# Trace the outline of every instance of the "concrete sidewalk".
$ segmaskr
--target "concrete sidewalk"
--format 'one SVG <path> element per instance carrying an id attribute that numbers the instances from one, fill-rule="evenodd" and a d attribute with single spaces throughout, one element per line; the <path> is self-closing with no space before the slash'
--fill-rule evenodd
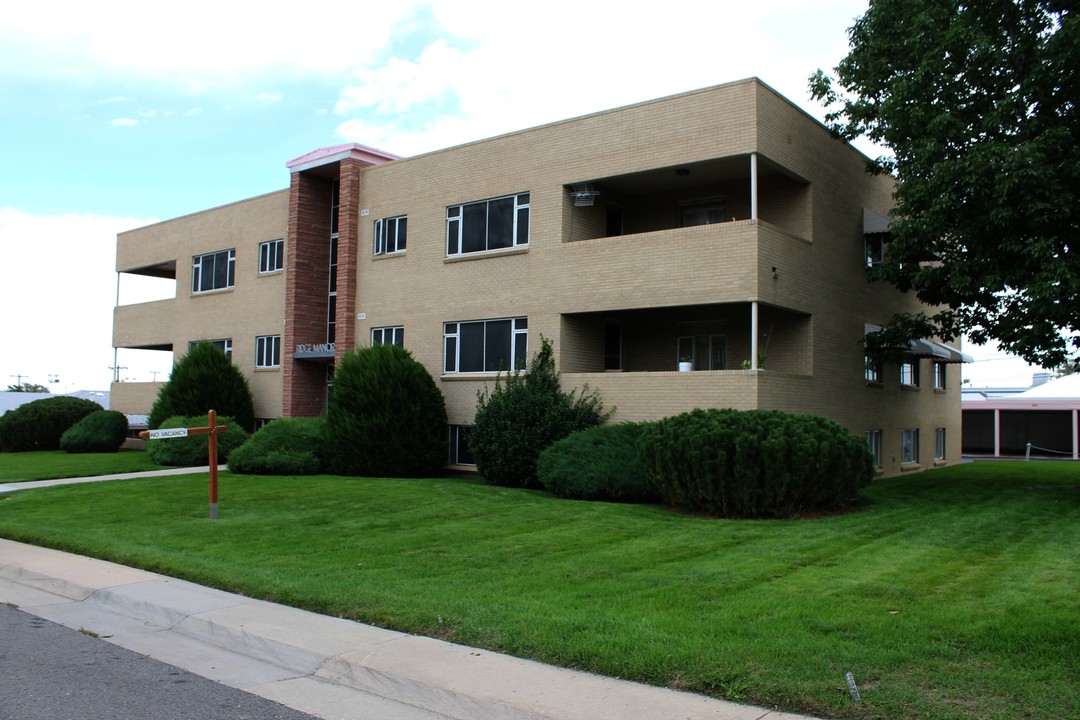
<path id="1" fill-rule="evenodd" d="M 394 632 L 240 596 L 116 564 L 0 539 L 0 601 L 32 614 L 84 632 L 208 678 L 323 718 L 378 718 L 384 720 L 434 720 L 438 718 L 501 720 L 640 720 L 792 720 L 803 717 L 564 669 L 423 637 Z"/>
<path id="2" fill-rule="evenodd" d="M 144 471 L 128 473 L 54 479 L 48 480 L 24 481 L 16 483 L 0 484 L 0 493 L 61 485 L 142 478 L 164 476 L 208 473 L 209 466 L 177 468 Z M 219 465 L 219 471 L 227 470 L 227 465 Z"/>

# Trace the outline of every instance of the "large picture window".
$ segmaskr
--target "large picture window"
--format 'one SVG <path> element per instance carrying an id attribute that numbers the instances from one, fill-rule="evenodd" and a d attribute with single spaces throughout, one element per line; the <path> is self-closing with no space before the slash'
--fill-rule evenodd
<path id="1" fill-rule="evenodd" d="M 444 324 L 444 373 L 462 373 L 506 372 L 524 369 L 527 356 L 527 318 L 504 319 L 461 322 L 449 322 Z"/>
<path id="2" fill-rule="evenodd" d="M 516 195 L 447 207 L 447 256 L 452 256 L 527 245 L 529 241 L 530 194 L 525 193 Z"/>
<path id="3" fill-rule="evenodd" d="M 282 270 L 284 266 L 284 240 L 279 239 L 272 241 L 260 243 L 259 248 L 259 273 L 269 273 Z"/>
<path id="4" fill-rule="evenodd" d="M 192 276 L 192 293 L 198 293 L 234 287 L 235 271 L 235 248 L 193 257 Z"/>
<path id="5" fill-rule="evenodd" d="M 256 338 L 256 360 L 255 364 L 256 368 L 265 368 L 280 367 L 281 338 L 279 334 L 273 336 L 260 336 Z"/>
<path id="6" fill-rule="evenodd" d="M 407 216 L 394 217 L 375 220 L 374 255 L 380 255 L 391 254 L 405 251 L 407 238 Z"/>
<path id="7" fill-rule="evenodd" d="M 232 357 L 232 338 L 225 338 L 223 339 L 208 339 L 200 341 L 189 341 L 189 349 L 199 342 L 207 342 L 219 350 L 231 361 Z"/>

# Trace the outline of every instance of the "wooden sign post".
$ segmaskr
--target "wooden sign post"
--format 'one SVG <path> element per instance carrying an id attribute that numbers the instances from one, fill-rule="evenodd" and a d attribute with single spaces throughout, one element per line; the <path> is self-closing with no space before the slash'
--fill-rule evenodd
<path id="1" fill-rule="evenodd" d="M 208 435 L 209 481 L 209 519 L 218 519 L 218 487 L 217 434 L 226 432 L 229 427 L 222 425 L 217 425 L 217 415 L 215 410 L 211 409 L 208 413 L 208 423 L 206 427 L 161 429 L 140 432 L 139 437 L 145 439 L 165 439 L 195 435 Z"/>

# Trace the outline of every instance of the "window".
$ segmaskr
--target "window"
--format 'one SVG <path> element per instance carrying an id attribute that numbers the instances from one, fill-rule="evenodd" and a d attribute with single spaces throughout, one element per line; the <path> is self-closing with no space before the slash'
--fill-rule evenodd
<path id="1" fill-rule="evenodd" d="M 865 260 L 867 269 L 880 265 L 883 261 L 885 239 L 888 235 L 885 233 L 864 234 L 865 244 Z"/>
<path id="2" fill-rule="evenodd" d="M 264 242 L 259 245 L 259 273 L 269 273 L 282 270 L 284 266 L 284 240 L 279 239 L 274 241 Z"/>
<path id="3" fill-rule="evenodd" d="M 374 256 L 402 252 L 406 250 L 407 228 L 407 216 L 394 217 L 375 220 Z"/>
<path id="4" fill-rule="evenodd" d="M 726 216 L 725 207 L 722 200 L 710 200 L 712 201 L 699 202 L 685 205 L 680 208 L 680 219 L 681 227 L 688 227 L 719 223 L 724 221 Z"/>
<path id="5" fill-rule="evenodd" d="M 272 422 L 276 418 L 255 418 L 255 430 L 257 431 Z"/>
<path id="6" fill-rule="evenodd" d="M 273 336 L 260 336 L 256 338 L 256 360 L 255 364 L 256 368 L 271 368 L 280 366 L 281 335 L 275 335 Z"/>
<path id="7" fill-rule="evenodd" d="M 232 341 L 230 337 L 225 339 L 212 339 L 204 340 L 218 349 L 231 361 L 232 351 Z M 189 344 L 189 348 L 195 345 L 198 341 L 191 341 Z"/>
<path id="8" fill-rule="evenodd" d="M 468 444 L 468 439 L 471 428 L 469 426 L 449 425 L 449 455 L 448 460 L 450 465 L 476 465 L 475 459 L 470 450 Z"/>
<path id="9" fill-rule="evenodd" d="M 444 324 L 444 373 L 454 373 L 508 372 L 525 368 L 527 355 L 527 318 L 514 318 L 465 322 L 450 322 Z"/>
<path id="10" fill-rule="evenodd" d="M 223 251 L 201 255 L 193 257 L 192 280 L 192 292 L 197 293 L 234 287 L 235 265 L 235 248 Z"/>
<path id="11" fill-rule="evenodd" d="M 447 256 L 452 256 L 527 245 L 529 241 L 529 227 L 530 195 L 526 193 L 517 195 L 447 207 Z"/>
<path id="12" fill-rule="evenodd" d="M 881 384 L 882 380 L 882 363 L 880 359 L 869 356 L 865 356 L 865 379 L 867 383 Z"/>
<path id="13" fill-rule="evenodd" d="M 883 467 L 882 460 L 882 439 L 883 431 L 879 429 L 866 432 L 866 437 L 868 450 L 873 459 L 875 469 Z"/>
<path id="14" fill-rule="evenodd" d="M 693 370 L 726 370 L 726 335 L 710 335 L 708 336 L 678 336 L 677 341 L 677 362 L 691 362 Z M 758 357 L 763 358 L 763 352 Z"/>
<path id="15" fill-rule="evenodd" d="M 933 370 L 933 387 L 938 390 L 944 390 L 946 387 L 946 363 L 936 362 L 932 364 Z"/>
<path id="16" fill-rule="evenodd" d="M 906 429 L 902 430 L 901 449 L 901 463 L 906 464 L 919 463 L 919 429 Z"/>
<path id="17" fill-rule="evenodd" d="M 900 381 L 901 385 L 915 387 L 919 386 L 919 361 L 915 358 L 909 358 L 901 362 L 900 367 Z"/>
<path id="18" fill-rule="evenodd" d="M 934 455 L 934 460 L 941 461 L 945 460 L 946 454 L 946 428 L 941 427 L 935 428 L 934 435 L 935 444 Z"/>
<path id="19" fill-rule="evenodd" d="M 385 327 L 373 328 L 371 332 L 371 346 L 386 344 L 391 344 L 403 347 L 404 330 L 403 326 L 397 326 L 393 327 Z"/>

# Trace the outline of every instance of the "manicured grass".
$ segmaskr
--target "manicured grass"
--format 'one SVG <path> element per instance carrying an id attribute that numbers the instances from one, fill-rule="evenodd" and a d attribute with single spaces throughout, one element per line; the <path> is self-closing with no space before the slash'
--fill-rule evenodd
<path id="1" fill-rule="evenodd" d="M 78 453 L 70 454 L 59 450 L 47 451 L 0 453 L 0 482 L 12 482 L 86 476 L 93 476 L 159 469 L 163 467 L 153 463 L 144 451 L 124 450 L 114 453 Z"/>
<path id="2" fill-rule="evenodd" d="M 393 480 L 330 477 L 282 478 L 221 475 L 221 519 L 207 520 L 206 477 L 160 478 L 32 490 L 0 496 L 0 536 L 68 549 L 330 614 L 591 671 L 806 713 L 841 718 L 1075 718 L 1080 700 L 1080 465 L 1042 463 L 979 463 L 878 482 L 864 492 L 864 505 L 850 514 L 793 521 L 729 521 L 680 515 L 663 508 L 558 500 L 538 492 L 490 487 L 470 480 Z M 856 707 L 843 684 L 845 671 L 853 672 L 864 702 Z"/>

